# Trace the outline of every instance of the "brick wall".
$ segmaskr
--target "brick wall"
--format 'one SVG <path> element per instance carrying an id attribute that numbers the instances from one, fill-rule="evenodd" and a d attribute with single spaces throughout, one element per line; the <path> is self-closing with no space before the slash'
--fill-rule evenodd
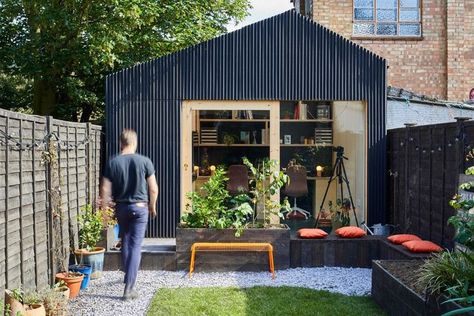
<path id="1" fill-rule="evenodd" d="M 438 98 L 456 100 L 466 100 L 470 89 L 474 84 L 474 69 L 472 65 L 474 61 L 474 0 L 422 0 L 423 40 L 394 40 L 380 39 L 376 40 L 352 38 L 352 0 L 335 1 L 329 0 L 313 0 L 313 16 L 314 20 L 361 45 L 388 60 L 388 84 Z M 451 9 L 446 10 L 447 3 Z M 448 21 L 448 29 L 445 27 Z M 449 36 L 453 38 L 448 40 Z"/>

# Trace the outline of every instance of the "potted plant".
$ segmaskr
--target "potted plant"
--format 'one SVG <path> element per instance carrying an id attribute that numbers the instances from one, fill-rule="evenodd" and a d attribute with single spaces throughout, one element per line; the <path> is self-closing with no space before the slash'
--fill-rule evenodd
<path id="1" fill-rule="evenodd" d="M 45 288 L 41 293 L 41 296 L 47 315 L 64 316 L 68 315 L 68 306 L 69 290 L 65 284 L 61 282 L 59 282 L 50 287 Z"/>
<path id="2" fill-rule="evenodd" d="M 5 303 L 9 308 L 10 315 L 42 316 L 46 315 L 45 309 L 40 295 L 35 291 L 30 290 L 25 292 L 20 288 L 12 290 L 5 290 Z"/>
<path id="3" fill-rule="evenodd" d="M 287 110 L 286 110 L 282 112 L 283 119 L 287 120 L 290 119 L 291 119 L 292 114 L 293 113 Z"/>
<path id="4" fill-rule="evenodd" d="M 351 207 L 350 200 L 346 198 L 342 199 L 344 200 L 338 199 L 336 201 L 336 206 L 330 201 L 328 202 L 329 210 L 331 214 L 332 228 L 335 230 L 341 227 L 348 226 L 350 225 L 350 215 Z"/>
<path id="5" fill-rule="evenodd" d="M 81 208 L 81 213 L 78 217 L 79 227 L 79 244 L 80 248 L 75 250 L 76 261 L 79 262 L 79 266 L 72 267 L 75 269 L 81 269 L 83 274 L 87 272 L 87 267 L 84 265 L 90 265 L 91 267 L 90 279 L 95 279 L 101 277 L 103 269 L 104 255 L 105 251 L 105 247 L 97 247 L 97 243 L 102 239 L 103 232 L 109 223 L 107 219 L 110 219 L 110 209 L 98 209 L 94 211 L 91 205 L 87 205 Z"/>
<path id="6" fill-rule="evenodd" d="M 79 295 L 80 289 L 84 276 L 82 273 L 69 271 L 64 271 L 66 272 L 60 272 L 55 275 L 55 278 L 56 282 L 64 282 L 69 289 L 69 299 L 73 299 Z"/>
<path id="7" fill-rule="evenodd" d="M 61 280 L 62 281 L 57 282 L 53 285 L 52 289 L 59 293 L 60 293 L 67 299 L 69 298 L 70 290 L 65 282 Z"/>
<path id="8" fill-rule="evenodd" d="M 317 228 L 319 228 L 323 230 L 327 233 L 330 234 L 333 228 L 331 216 L 331 212 L 327 210 L 323 209 L 318 215 L 319 217 L 317 221 Z"/>

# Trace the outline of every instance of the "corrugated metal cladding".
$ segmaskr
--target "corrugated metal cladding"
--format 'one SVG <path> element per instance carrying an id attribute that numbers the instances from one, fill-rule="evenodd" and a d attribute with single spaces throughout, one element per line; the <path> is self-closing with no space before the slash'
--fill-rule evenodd
<path id="1" fill-rule="evenodd" d="M 291 10 L 233 32 L 167 56 L 140 64 L 108 76 L 106 80 L 107 126 L 107 149 L 109 155 L 118 152 L 118 135 L 124 127 L 134 128 L 139 132 L 140 142 L 139 152 L 152 158 L 157 170 L 160 192 L 158 204 L 159 214 L 156 222 L 151 222 L 147 234 L 152 237 L 174 237 L 180 209 L 180 146 L 180 105 L 183 100 L 366 100 L 368 105 L 368 223 L 385 222 L 385 207 L 386 133 L 385 129 L 386 81 L 386 61 L 335 33 Z"/>

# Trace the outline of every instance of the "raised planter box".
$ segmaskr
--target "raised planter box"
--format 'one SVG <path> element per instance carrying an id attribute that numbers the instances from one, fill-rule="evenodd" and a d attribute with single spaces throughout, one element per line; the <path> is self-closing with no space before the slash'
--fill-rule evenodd
<path id="1" fill-rule="evenodd" d="M 423 296 L 411 289 L 392 274 L 383 266 L 384 261 L 373 261 L 372 270 L 372 297 L 376 303 L 382 307 L 389 315 L 414 315 L 424 316 L 439 315 L 460 307 L 456 303 L 441 304 L 446 298 L 436 298 Z M 404 263 L 407 260 L 397 260 L 392 262 Z M 462 315 L 474 315 L 474 313 L 470 313 Z"/>
<path id="2" fill-rule="evenodd" d="M 176 231 L 176 255 L 177 269 L 182 270 L 189 269 L 189 266 L 192 244 L 196 242 L 267 242 L 272 244 L 274 253 L 275 269 L 287 269 L 290 265 L 290 231 L 288 228 L 256 229 L 246 229 L 243 233 L 241 237 L 235 237 L 235 230 L 227 229 L 220 230 L 216 229 L 192 228 L 182 228 L 178 227 Z M 203 271 L 263 271 L 268 270 L 268 256 L 266 252 L 198 252 L 196 256 L 195 268 L 196 272 Z"/>
<path id="3" fill-rule="evenodd" d="M 379 259 L 379 242 L 382 237 L 376 236 L 367 236 L 360 238 L 342 238 L 332 235 L 322 239 L 301 239 L 295 236 L 291 240 L 291 268 L 302 267 L 316 267 L 329 266 L 352 267 L 357 267 L 370 268 L 373 259 Z"/>

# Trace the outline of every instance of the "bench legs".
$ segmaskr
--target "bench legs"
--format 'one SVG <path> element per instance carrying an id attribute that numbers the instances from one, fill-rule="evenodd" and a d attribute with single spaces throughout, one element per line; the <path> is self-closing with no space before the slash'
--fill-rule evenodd
<path id="1" fill-rule="evenodd" d="M 275 279 L 274 262 L 273 253 L 273 249 L 269 249 L 268 251 L 269 263 L 269 269 L 272 274 L 272 279 Z"/>
<path id="2" fill-rule="evenodd" d="M 274 256 L 273 258 L 273 247 L 270 246 L 268 249 L 269 270 L 272 274 L 272 279 L 275 279 Z M 195 265 L 196 247 L 193 245 L 191 248 L 191 255 L 189 271 L 189 278 L 191 278 L 194 271 Z"/>
<path id="3" fill-rule="evenodd" d="M 194 246 L 191 249 L 191 256 L 189 272 L 189 278 L 191 278 L 194 270 L 195 260 L 196 250 Z"/>

